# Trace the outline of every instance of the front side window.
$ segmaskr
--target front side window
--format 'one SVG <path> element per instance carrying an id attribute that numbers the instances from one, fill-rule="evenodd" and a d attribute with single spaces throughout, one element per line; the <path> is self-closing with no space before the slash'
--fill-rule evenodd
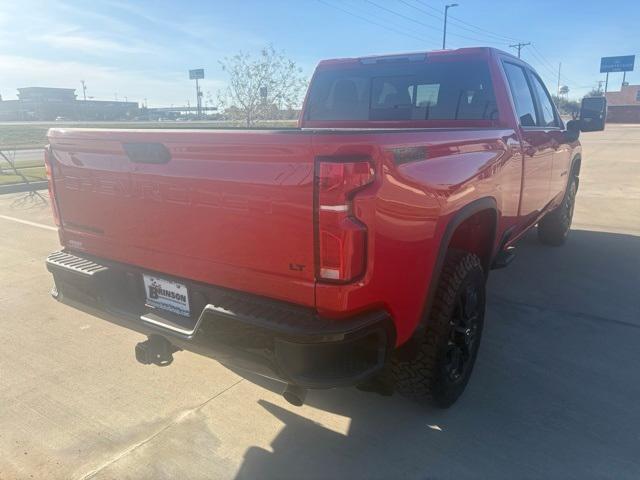
<path id="1" fill-rule="evenodd" d="M 540 117 L 538 125 L 546 127 L 554 127 L 558 125 L 555 117 L 553 104 L 549 96 L 540 79 L 535 75 L 531 75 L 532 79 L 533 87 L 539 100 L 541 108 Z"/>
<path id="2" fill-rule="evenodd" d="M 535 105 L 533 96 L 523 68 L 517 65 L 505 61 L 504 66 L 510 89 L 515 105 L 516 112 L 519 118 L 520 125 L 524 127 L 537 125 L 537 117 L 535 109 Z"/>
<path id="3" fill-rule="evenodd" d="M 461 60 L 442 62 L 420 62 L 368 64 L 361 64 L 355 67 L 323 70 L 317 72 L 311 86 L 306 115 L 308 120 L 314 121 L 339 120 L 345 121 L 362 120 L 386 121 L 391 120 L 496 120 L 499 115 L 487 62 Z"/>

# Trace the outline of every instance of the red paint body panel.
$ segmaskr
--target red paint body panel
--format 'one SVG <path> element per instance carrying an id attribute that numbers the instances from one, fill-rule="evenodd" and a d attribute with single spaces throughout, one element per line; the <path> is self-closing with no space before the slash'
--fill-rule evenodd
<path id="1" fill-rule="evenodd" d="M 313 160 L 309 136 L 292 133 L 266 134 L 262 132 L 214 132 L 58 130 L 51 133 L 50 140 L 57 162 L 57 170 L 54 176 L 58 202 L 63 211 L 64 237 L 68 246 L 87 252 L 169 274 L 273 297 L 310 306 L 314 304 L 313 249 Z M 165 144 L 172 156 L 170 163 L 158 165 L 130 162 L 121 144 L 133 141 Z M 304 265 L 303 270 L 291 270 L 289 264 Z"/>
<path id="2" fill-rule="evenodd" d="M 486 196 L 492 197 L 501 184 L 518 186 L 511 195 L 500 196 L 498 205 L 505 215 L 499 229 L 504 230 L 516 221 L 521 173 L 519 156 L 507 151 L 504 138 L 514 134 L 512 130 L 483 129 L 458 131 L 427 131 L 357 134 L 315 134 L 313 141 L 316 156 L 367 155 L 373 158 L 379 175 L 375 183 L 359 193 L 354 202 L 355 215 L 369 228 L 367 272 L 361 281 L 348 285 L 317 284 L 317 309 L 326 316 L 346 315 L 380 305 L 389 311 L 396 322 L 398 341 L 402 343 L 409 338 L 420 319 L 444 229 L 452 215 L 463 206 Z M 399 166 L 395 164 L 393 150 L 408 147 L 424 147 L 427 158 Z"/>
<path id="3" fill-rule="evenodd" d="M 380 307 L 389 312 L 395 324 L 397 345 L 408 341 L 422 317 L 427 296 L 437 275 L 437 261 L 448 225 L 465 207 L 483 198 L 495 202 L 497 223 L 490 251 L 496 254 L 507 231 L 511 243 L 562 198 L 571 161 L 579 152 L 579 144 L 563 142 L 563 127 L 547 132 L 525 131 L 518 124 L 500 58 L 507 55 L 488 48 L 426 53 L 428 61 L 446 61 L 460 56 L 488 61 L 499 115 L 492 121 L 308 122 L 302 114 L 299 129 L 279 131 L 217 130 L 185 131 L 139 131 L 55 129 L 48 134 L 54 158 L 53 179 L 62 222 L 61 237 L 67 247 L 164 273 L 313 307 L 324 317 L 343 318 Z M 349 206 L 352 215 L 366 227 L 366 266 L 364 274 L 347 285 L 321 281 L 316 278 L 314 167 L 317 158 L 365 158 L 373 167 L 376 179 L 354 195 Z M 167 164 L 134 163 L 128 157 L 123 146 L 128 143 L 163 144 L 172 156 Z M 356 58 L 322 62 L 317 69 L 338 68 L 359 62 Z"/>

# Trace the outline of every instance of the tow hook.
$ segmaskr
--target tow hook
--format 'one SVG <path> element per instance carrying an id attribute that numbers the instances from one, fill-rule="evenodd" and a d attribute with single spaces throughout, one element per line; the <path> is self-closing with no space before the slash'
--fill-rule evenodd
<path id="1" fill-rule="evenodd" d="M 150 335 L 146 341 L 138 343 L 135 348 L 135 355 L 137 361 L 145 365 L 154 364 L 158 366 L 169 366 L 173 361 L 173 353 L 179 350 L 181 350 L 172 344 L 163 336 L 153 334 L 155 335 Z"/>
<path id="2" fill-rule="evenodd" d="M 306 396 L 307 390 L 304 388 L 294 384 L 287 384 L 282 394 L 285 399 L 291 404 L 295 406 L 303 406 Z"/>

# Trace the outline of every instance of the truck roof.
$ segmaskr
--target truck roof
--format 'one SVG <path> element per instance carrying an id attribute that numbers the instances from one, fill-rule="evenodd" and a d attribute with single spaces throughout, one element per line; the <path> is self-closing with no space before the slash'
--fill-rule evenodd
<path id="1" fill-rule="evenodd" d="M 339 64 L 358 63 L 376 63 L 379 61 L 407 60 L 420 61 L 427 57 L 440 56 L 452 56 L 457 55 L 486 57 L 495 52 L 515 58 L 516 57 L 502 50 L 490 47 L 466 47 L 466 48 L 412 52 L 396 54 L 368 55 L 370 56 L 337 58 L 322 60 L 319 62 L 318 67 Z"/>

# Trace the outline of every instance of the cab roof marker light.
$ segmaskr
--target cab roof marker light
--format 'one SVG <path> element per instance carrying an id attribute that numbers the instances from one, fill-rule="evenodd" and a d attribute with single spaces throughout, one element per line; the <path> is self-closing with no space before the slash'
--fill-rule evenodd
<path id="1" fill-rule="evenodd" d="M 403 55 L 381 56 L 360 58 L 360 62 L 363 64 L 388 63 L 394 62 L 409 61 L 424 61 L 426 58 L 426 53 L 417 53 L 413 54 Z"/>

